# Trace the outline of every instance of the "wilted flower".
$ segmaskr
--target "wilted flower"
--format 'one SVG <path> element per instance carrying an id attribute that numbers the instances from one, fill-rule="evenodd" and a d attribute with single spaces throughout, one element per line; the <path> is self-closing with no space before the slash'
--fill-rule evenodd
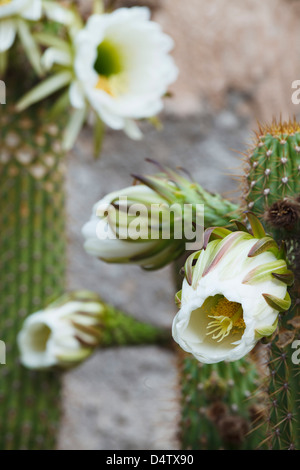
<path id="1" fill-rule="evenodd" d="M 10 48 L 14 42 L 16 34 L 19 31 L 23 37 L 26 33 L 24 23 L 22 20 L 38 20 L 41 18 L 42 10 L 42 0 L 0 0 L 0 52 L 4 52 Z"/>
<path id="2" fill-rule="evenodd" d="M 29 316 L 25 321 L 23 327 L 18 336 L 18 341 L 20 352 L 21 363 L 25 366 L 32 369 L 39 369 L 48 368 L 54 366 L 61 366 L 65 367 L 74 365 L 86 359 L 100 343 L 101 333 L 101 323 L 105 309 L 105 305 L 101 301 L 97 295 L 90 292 L 81 291 L 71 295 L 67 295 L 44 310 L 35 313 Z"/>
<path id="3" fill-rule="evenodd" d="M 276 329 L 279 311 L 287 311 L 290 305 L 290 298 L 286 287 L 293 282 L 293 274 L 287 268 L 283 252 L 272 238 L 266 235 L 261 224 L 252 214 L 247 214 L 254 234 L 250 233 L 238 222 L 239 231 L 234 232 L 221 228 L 206 230 L 204 248 L 190 256 L 185 265 L 185 278 L 182 289 L 176 296 L 180 309 L 173 322 L 173 338 L 186 351 L 193 354 L 200 362 L 209 363 L 238 360 L 250 352 L 262 337 L 272 335 Z M 218 237 L 214 240 L 208 241 L 211 235 Z"/>

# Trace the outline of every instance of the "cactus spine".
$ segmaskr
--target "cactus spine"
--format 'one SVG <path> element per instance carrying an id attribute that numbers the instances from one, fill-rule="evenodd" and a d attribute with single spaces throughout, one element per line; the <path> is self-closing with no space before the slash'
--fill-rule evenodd
<path id="1" fill-rule="evenodd" d="M 57 372 L 35 372 L 27 370 L 20 365 L 16 338 L 26 316 L 45 306 L 49 299 L 58 296 L 63 292 L 65 275 L 65 256 L 64 165 L 64 156 L 61 150 L 59 125 L 51 123 L 46 124 L 45 112 L 41 106 L 24 113 L 17 115 L 11 105 L 6 105 L 0 115 L 1 142 L 0 153 L 0 218 L 1 222 L 0 245 L 1 280 L 0 287 L 0 325 L 1 339 L 6 345 L 6 364 L 0 366 L 0 448 L 5 450 L 10 449 L 54 449 L 60 413 L 60 378 Z M 12 101 L 9 95 L 8 104 Z"/>
<path id="2" fill-rule="evenodd" d="M 293 301 L 292 306 L 288 312 L 283 312 L 280 317 L 279 325 L 268 346 L 269 354 L 268 364 L 270 377 L 269 381 L 268 432 L 264 441 L 271 450 L 300 449 L 299 434 L 299 387 L 300 369 L 298 365 L 293 363 L 293 341 L 299 339 L 299 310 L 298 306 L 299 288 L 299 228 L 300 158 L 300 125 L 296 122 L 274 122 L 269 126 L 260 126 L 253 143 L 246 157 L 246 174 L 244 178 L 244 198 L 246 207 L 260 217 L 267 229 L 280 245 L 283 241 L 286 248 L 288 262 L 295 275 L 295 282 L 291 293 Z"/>

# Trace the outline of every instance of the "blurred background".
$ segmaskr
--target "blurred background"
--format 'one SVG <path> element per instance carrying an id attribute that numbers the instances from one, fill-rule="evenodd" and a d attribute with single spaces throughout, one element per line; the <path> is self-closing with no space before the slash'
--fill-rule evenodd
<path id="1" fill-rule="evenodd" d="M 158 132 L 149 124 L 143 124 L 144 141 L 133 142 L 121 132 L 107 131 L 101 158 L 96 161 L 93 156 L 92 129 L 85 128 L 68 159 L 68 234 L 69 240 L 68 289 L 86 288 L 96 291 L 107 301 L 137 318 L 170 328 L 176 309 L 173 299 L 175 292 L 171 268 L 165 268 L 157 272 L 146 273 L 136 266 L 107 265 L 88 256 L 83 249 L 82 226 L 90 217 L 93 204 L 108 192 L 131 185 L 131 173 L 145 173 L 154 171 L 145 158 L 156 159 L 170 166 L 185 166 L 206 189 L 220 193 L 237 202 L 240 196 L 240 188 L 236 178 L 242 171 L 240 152 L 246 151 L 258 122 L 268 122 L 275 118 L 290 119 L 299 114 L 300 107 L 291 102 L 292 82 L 300 78 L 300 2 L 296 0 L 212 0 L 208 2 L 204 0 L 148 0 L 140 1 L 119 1 L 120 5 L 144 4 L 152 8 L 154 18 L 175 41 L 173 55 L 180 71 L 179 80 L 171 87 L 172 96 L 166 99 L 164 112 L 160 117 L 164 127 Z M 64 414 L 59 436 L 58 449 L 121 449 L 177 449 L 178 445 L 176 438 L 178 418 L 178 380 L 175 354 L 160 347 L 147 347 L 100 350 L 84 364 L 64 376 Z M 81 1 L 82 11 L 91 9 L 89 0 Z"/>

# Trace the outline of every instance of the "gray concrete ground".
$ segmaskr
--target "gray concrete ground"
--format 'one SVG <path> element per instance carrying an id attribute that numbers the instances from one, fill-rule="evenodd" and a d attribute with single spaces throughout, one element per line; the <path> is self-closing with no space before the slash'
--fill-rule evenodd
<path id="1" fill-rule="evenodd" d="M 69 159 L 68 172 L 68 220 L 69 254 L 68 289 L 86 288 L 98 292 L 104 299 L 139 319 L 170 328 L 176 309 L 173 301 L 175 290 L 173 283 L 171 266 L 150 274 L 135 266 L 119 265 L 108 265 L 87 255 L 83 249 L 81 227 L 89 219 L 93 204 L 108 192 L 130 185 L 132 180 L 129 174 L 156 171 L 145 159 L 150 157 L 173 167 L 185 166 L 206 189 L 223 193 L 237 199 L 236 184 L 231 177 L 240 173 L 240 158 L 233 150 L 244 150 L 249 140 L 249 122 L 238 114 L 237 107 L 241 97 L 233 95 L 229 97 L 230 107 L 214 116 L 208 113 L 182 118 L 167 114 L 162 117 L 164 128 L 159 133 L 148 124 L 143 125 L 145 136 L 142 142 L 134 142 L 121 133 L 109 131 L 105 137 L 101 159 L 94 160 L 92 156 L 92 137 L 90 128 L 85 129 Z M 58 449 L 122 449 L 178 449 L 176 438 L 179 411 L 178 406 L 178 381 L 175 354 L 154 345 L 145 347 L 114 349 L 99 352 L 78 368 L 65 374 L 64 383 L 64 416 L 59 437 Z"/>

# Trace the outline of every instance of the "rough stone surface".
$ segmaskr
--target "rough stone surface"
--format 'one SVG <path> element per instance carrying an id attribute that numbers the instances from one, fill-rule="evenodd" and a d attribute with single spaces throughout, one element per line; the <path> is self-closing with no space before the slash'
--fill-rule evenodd
<path id="1" fill-rule="evenodd" d="M 227 107 L 228 91 L 236 90 L 244 96 L 245 102 L 241 104 L 241 111 L 252 114 L 252 119 L 269 120 L 280 115 L 284 118 L 299 112 L 299 105 L 294 105 L 291 100 L 292 91 L 291 86 L 292 82 L 300 78 L 299 46 L 300 42 L 300 3 L 296 0 L 216 0 L 212 1 L 200 0 L 190 0 L 186 2 L 179 0 L 163 0 L 161 9 L 155 14 L 155 18 L 174 39 L 175 46 L 173 55 L 180 70 L 180 76 L 172 88 L 175 95 L 171 104 L 174 110 L 183 114 L 197 112 L 207 102 L 216 109 Z"/>

